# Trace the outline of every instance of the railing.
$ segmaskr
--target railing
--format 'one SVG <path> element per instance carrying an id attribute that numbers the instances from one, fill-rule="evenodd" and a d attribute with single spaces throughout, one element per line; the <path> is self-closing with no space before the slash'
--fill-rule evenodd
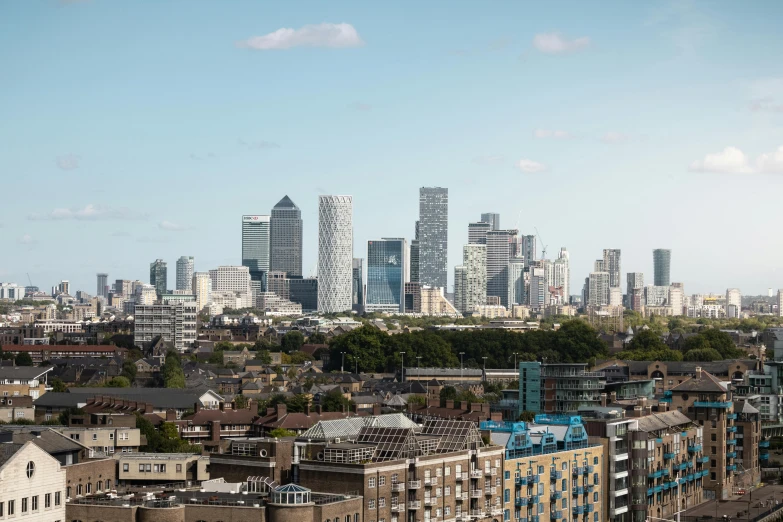
<path id="1" fill-rule="evenodd" d="M 437 499 L 434 497 L 425 497 L 424 500 L 424 505 L 427 506 L 431 506 L 435 504 Z"/>
<path id="2" fill-rule="evenodd" d="M 550 471 L 550 480 L 555 481 L 553 480 L 558 480 L 562 478 L 562 472 L 560 471 Z"/>
<path id="3" fill-rule="evenodd" d="M 733 465 L 727 465 L 726 468 L 727 471 L 736 471 L 736 465 L 732 464 Z"/>
<path id="4" fill-rule="evenodd" d="M 470 477 L 474 479 L 477 479 L 482 477 L 482 470 L 474 468 L 470 472 Z"/>
<path id="5" fill-rule="evenodd" d="M 468 492 L 462 492 L 458 498 L 458 500 L 460 500 L 464 501 L 468 500 Z"/>
<path id="6" fill-rule="evenodd" d="M 658 470 L 656 471 L 655 471 L 648 473 L 648 478 L 652 479 L 656 479 L 661 477 L 662 475 L 662 470 Z"/>
<path id="7" fill-rule="evenodd" d="M 694 401 L 694 407 L 720 408 L 731 408 L 733 403 L 729 401 L 727 402 L 705 401 Z"/>
<path id="8" fill-rule="evenodd" d="M 737 454 L 735 451 L 730 451 L 732 452 L 727 452 L 726 455 L 727 458 L 736 458 Z"/>
<path id="9" fill-rule="evenodd" d="M 516 485 L 523 486 L 527 485 L 528 483 L 528 476 L 524 475 L 520 475 L 519 477 L 515 477 L 515 481 Z"/>
<path id="10" fill-rule="evenodd" d="M 551 500 L 557 500 L 562 498 L 562 492 L 553 490 L 550 496 Z"/>
<path id="11" fill-rule="evenodd" d="M 468 480 L 468 474 L 467 472 L 463 472 L 461 473 L 456 473 L 455 476 L 455 480 L 458 481 L 464 481 Z"/>
<path id="12" fill-rule="evenodd" d="M 528 498 L 526 497 L 516 497 L 515 500 L 515 506 L 520 507 L 527 506 L 528 504 Z"/>
<path id="13" fill-rule="evenodd" d="M 473 517 L 483 518 L 484 516 L 484 511 L 482 510 L 470 510 L 470 516 Z"/>
<path id="14" fill-rule="evenodd" d="M 763 440 L 759 442 L 758 445 L 761 448 L 769 448 L 770 446 L 770 441 L 768 440 Z"/>
<path id="15" fill-rule="evenodd" d="M 439 483 L 437 477 L 433 477 L 427 478 L 425 476 L 424 481 L 424 485 L 427 486 L 435 486 Z"/>
<path id="16" fill-rule="evenodd" d="M 702 450 L 702 445 L 700 444 L 696 445 L 694 445 L 688 446 L 688 452 L 692 453 L 701 452 Z"/>
<path id="17" fill-rule="evenodd" d="M 590 513 L 594 511 L 595 508 L 593 504 L 588 504 L 583 507 L 585 507 L 585 511 L 586 513 Z"/>
<path id="18" fill-rule="evenodd" d="M 485 487 L 485 495 L 496 495 L 497 493 L 497 488 L 495 487 Z"/>
<path id="19" fill-rule="evenodd" d="M 563 518 L 563 514 L 562 511 L 558 511 L 560 510 L 556 511 L 551 511 L 550 514 L 551 515 L 550 518 L 556 520 L 562 519 Z"/>
<path id="20" fill-rule="evenodd" d="M 736 433 L 738 430 L 739 429 L 735 426 L 728 426 L 727 428 L 727 432 L 734 433 Z"/>
<path id="21" fill-rule="evenodd" d="M 405 510 L 405 504 L 403 503 L 399 503 L 397 504 L 393 504 L 391 507 L 391 511 L 394 512 L 404 512 Z"/>
<path id="22" fill-rule="evenodd" d="M 538 495 L 534 495 L 530 497 L 529 496 L 529 500 L 530 504 L 536 504 L 540 503 L 540 496 Z"/>
<path id="23" fill-rule="evenodd" d="M 735 413 L 730 413 L 725 417 L 730 420 L 736 420 L 737 418 L 737 414 Z"/>
<path id="24" fill-rule="evenodd" d="M 582 486 L 577 486 L 572 488 L 572 492 L 573 496 L 576 496 L 584 494 L 584 487 Z"/>
<path id="25" fill-rule="evenodd" d="M 573 475 L 580 475 L 584 472 L 584 468 L 580 467 L 573 467 L 572 471 L 573 473 Z"/>
<path id="26" fill-rule="evenodd" d="M 665 452 L 663 455 L 665 460 L 670 460 L 674 458 L 675 457 L 675 453 L 671 452 Z"/>
<path id="27" fill-rule="evenodd" d="M 736 445 L 737 442 L 736 439 L 730 439 L 726 440 L 726 445 Z"/>
<path id="28" fill-rule="evenodd" d="M 408 509 L 416 510 L 421 509 L 421 502 L 419 501 L 408 501 L 407 504 Z"/>
<path id="29" fill-rule="evenodd" d="M 471 498 L 481 498 L 483 495 L 483 490 L 475 489 L 473 490 L 471 490 L 470 493 Z"/>
<path id="30" fill-rule="evenodd" d="M 707 463 L 711 460 L 710 459 L 708 456 L 704 456 L 699 459 L 697 459 L 697 462 L 706 463 Z"/>
<path id="31" fill-rule="evenodd" d="M 585 474 L 589 474 L 594 472 L 594 467 L 593 465 L 589 465 L 585 467 L 584 468 L 584 472 Z"/>
<path id="32" fill-rule="evenodd" d="M 417 489 L 421 488 L 421 480 L 416 480 L 414 481 L 409 481 L 408 484 L 408 489 Z"/>
<path id="33" fill-rule="evenodd" d="M 405 483 L 402 483 L 398 482 L 396 483 L 392 483 L 391 488 L 393 492 L 405 492 L 406 488 Z"/>
<path id="34" fill-rule="evenodd" d="M 574 506 L 573 509 L 573 514 L 576 515 L 580 515 L 584 513 L 584 506 Z"/>

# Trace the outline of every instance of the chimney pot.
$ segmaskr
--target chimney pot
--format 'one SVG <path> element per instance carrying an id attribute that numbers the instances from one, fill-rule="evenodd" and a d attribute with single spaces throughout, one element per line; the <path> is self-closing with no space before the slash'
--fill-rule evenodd
<path id="1" fill-rule="evenodd" d="M 702 377 L 702 368 L 699 366 L 697 366 L 695 370 L 696 370 L 696 378 L 700 380 Z"/>

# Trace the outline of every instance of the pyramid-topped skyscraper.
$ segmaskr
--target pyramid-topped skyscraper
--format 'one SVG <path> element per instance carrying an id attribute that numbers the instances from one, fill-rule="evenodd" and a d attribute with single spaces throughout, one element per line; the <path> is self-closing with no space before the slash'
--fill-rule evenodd
<path id="1" fill-rule="evenodd" d="M 288 277 L 297 277 L 302 276 L 302 226 L 301 211 L 286 194 L 271 210 L 270 237 L 270 270 L 286 272 Z"/>

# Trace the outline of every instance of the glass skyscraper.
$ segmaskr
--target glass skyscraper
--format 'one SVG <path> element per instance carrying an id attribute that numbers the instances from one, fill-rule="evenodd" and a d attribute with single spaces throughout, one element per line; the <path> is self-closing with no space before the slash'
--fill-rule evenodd
<path id="1" fill-rule="evenodd" d="M 497 213 L 481 213 L 481 222 L 486 223 L 490 225 L 490 230 L 500 230 L 500 215 Z"/>
<path id="2" fill-rule="evenodd" d="M 150 285 L 155 286 L 156 293 L 159 297 L 163 294 L 167 293 L 167 263 L 161 259 L 157 259 L 156 261 L 150 264 Z"/>
<path id="3" fill-rule="evenodd" d="M 194 271 L 194 258 L 191 256 L 181 256 L 178 260 L 176 266 L 176 290 L 184 290 L 192 292 L 193 277 Z"/>
<path id="4" fill-rule="evenodd" d="M 448 226 L 448 189 L 437 187 L 421 187 L 419 201 L 419 223 L 418 227 L 419 245 L 419 280 L 423 285 L 446 288 L 447 284 Z"/>
<path id="5" fill-rule="evenodd" d="M 361 258 L 354 258 L 352 264 L 352 309 L 358 313 L 364 313 L 365 300 L 364 299 L 364 294 L 363 259 Z"/>
<path id="6" fill-rule="evenodd" d="M 289 277 L 302 276 L 302 231 L 303 227 L 300 210 L 286 194 L 271 210 L 269 239 L 270 249 L 269 270 L 285 272 Z"/>
<path id="7" fill-rule="evenodd" d="M 667 249 L 653 249 L 654 273 L 654 286 L 670 286 L 671 281 L 670 276 L 671 250 Z"/>
<path id="8" fill-rule="evenodd" d="M 381 240 L 368 241 L 367 260 L 367 291 L 365 308 L 369 312 L 388 312 L 393 313 L 404 312 L 404 287 L 407 261 L 406 254 L 407 249 L 406 240 L 401 238 L 385 238 Z"/>
<path id="9" fill-rule="evenodd" d="M 270 253 L 270 215 L 242 215 L 242 266 L 249 267 L 252 291 L 256 292 L 265 291 L 266 287 L 265 279 L 270 267 L 269 259 Z"/>
<path id="10" fill-rule="evenodd" d="M 486 295 L 498 297 L 502 306 L 509 307 L 509 267 L 511 238 L 517 235 L 517 230 L 489 230 L 486 235 L 486 266 L 487 288 Z"/>

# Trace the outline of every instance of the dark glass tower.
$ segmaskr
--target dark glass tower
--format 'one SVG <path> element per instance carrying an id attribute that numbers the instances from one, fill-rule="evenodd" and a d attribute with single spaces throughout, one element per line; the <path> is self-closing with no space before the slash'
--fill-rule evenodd
<path id="1" fill-rule="evenodd" d="M 421 187 L 420 191 L 419 204 L 419 225 L 418 229 L 419 237 L 419 279 L 422 285 L 445 288 L 447 284 L 448 225 L 448 189 L 437 187 Z"/>
<path id="2" fill-rule="evenodd" d="M 150 264 L 150 284 L 155 287 L 158 298 L 163 294 L 167 293 L 167 263 L 161 259 L 157 259 L 156 261 Z"/>
<path id="3" fill-rule="evenodd" d="M 654 273 L 654 286 L 670 286 L 671 279 L 670 276 L 671 250 L 667 249 L 653 249 Z"/>
<path id="4" fill-rule="evenodd" d="M 271 210 L 270 227 L 270 271 L 283 271 L 290 277 L 302 275 L 302 234 L 303 224 L 300 210 L 286 194 Z"/>

